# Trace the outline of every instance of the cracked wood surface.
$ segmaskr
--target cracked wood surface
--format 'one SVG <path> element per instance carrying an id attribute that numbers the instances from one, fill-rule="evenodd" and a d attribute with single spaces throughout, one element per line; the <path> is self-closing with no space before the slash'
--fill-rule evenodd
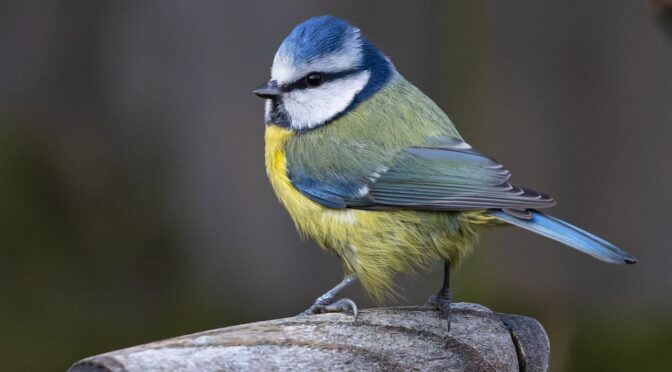
<path id="1" fill-rule="evenodd" d="M 159 341 L 90 357 L 76 363 L 71 367 L 70 372 L 101 371 L 223 371 L 276 370 L 362 370 L 523 371 L 544 371 L 548 369 L 549 345 L 547 336 L 541 325 L 534 319 L 523 316 L 495 313 L 480 305 L 459 303 L 453 305 L 451 332 L 447 331 L 446 322 L 433 307 L 398 307 L 367 309 L 361 311 L 357 322 L 352 316 L 341 314 L 327 314 L 279 319 L 233 326 Z"/>

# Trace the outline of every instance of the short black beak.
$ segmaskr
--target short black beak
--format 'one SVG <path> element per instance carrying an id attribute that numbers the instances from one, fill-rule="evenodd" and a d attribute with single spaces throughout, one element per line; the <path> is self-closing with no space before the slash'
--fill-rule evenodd
<path id="1" fill-rule="evenodd" d="M 254 94 L 262 98 L 272 99 L 281 95 L 281 92 L 276 81 L 272 80 L 253 91 Z"/>

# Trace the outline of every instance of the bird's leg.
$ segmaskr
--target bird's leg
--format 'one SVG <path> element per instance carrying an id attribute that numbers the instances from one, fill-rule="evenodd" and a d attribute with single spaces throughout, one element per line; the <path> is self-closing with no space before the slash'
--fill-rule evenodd
<path id="1" fill-rule="evenodd" d="M 345 277 L 339 284 L 316 299 L 315 303 L 309 308 L 300 314 L 298 315 L 309 315 L 332 312 L 340 312 L 349 313 L 351 310 L 357 320 L 358 310 L 357 306 L 352 300 L 345 298 L 335 301 L 336 296 L 343 290 L 352 284 L 357 278 L 355 274 L 353 274 Z"/>
<path id="2" fill-rule="evenodd" d="M 451 302 L 450 279 L 450 261 L 445 259 L 444 264 L 444 279 L 442 287 L 435 297 L 435 303 L 438 308 L 442 311 L 443 315 L 447 320 L 448 328 L 450 331 L 451 319 Z"/>

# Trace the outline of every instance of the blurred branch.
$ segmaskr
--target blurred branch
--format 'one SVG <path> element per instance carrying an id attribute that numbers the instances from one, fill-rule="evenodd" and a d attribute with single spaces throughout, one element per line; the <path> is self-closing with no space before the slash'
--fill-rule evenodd
<path id="1" fill-rule="evenodd" d="M 654 12 L 659 23 L 664 30 L 671 39 L 672 37 L 672 0 L 647 0 L 650 7 Z"/>
<path id="2" fill-rule="evenodd" d="M 369 309 L 361 311 L 359 319 L 354 323 L 352 316 L 341 314 L 329 314 L 278 319 L 223 328 L 151 343 L 87 358 L 74 364 L 69 371 L 73 372 L 94 371 L 196 370 L 201 371 L 241 370 L 343 370 L 437 370 L 460 371 L 467 370 L 490 371 L 544 371 L 548 368 L 549 346 L 547 335 L 537 320 L 524 316 L 495 313 L 480 305 L 460 303 L 454 305 L 451 331 L 447 332 L 446 321 L 431 307 L 405 307 Z"/>

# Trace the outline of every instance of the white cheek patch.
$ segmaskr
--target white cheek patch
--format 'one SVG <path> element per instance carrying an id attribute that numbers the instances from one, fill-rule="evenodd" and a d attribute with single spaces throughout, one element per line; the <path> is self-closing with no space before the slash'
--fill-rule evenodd
<path id="1" fill-rule="evenodd" d="M 365 87 L 369 80 L 370 76 L 370 71 L 363 71 L 358 73 L 328 82 L 317 88 L 298 89 L 287 93 L 283 95 L 283 105 L 290 118 L 291 128 L 297 130 L 310 129 L 324 123 L 346 109 L 352 102 L 355 96 Z"/>

